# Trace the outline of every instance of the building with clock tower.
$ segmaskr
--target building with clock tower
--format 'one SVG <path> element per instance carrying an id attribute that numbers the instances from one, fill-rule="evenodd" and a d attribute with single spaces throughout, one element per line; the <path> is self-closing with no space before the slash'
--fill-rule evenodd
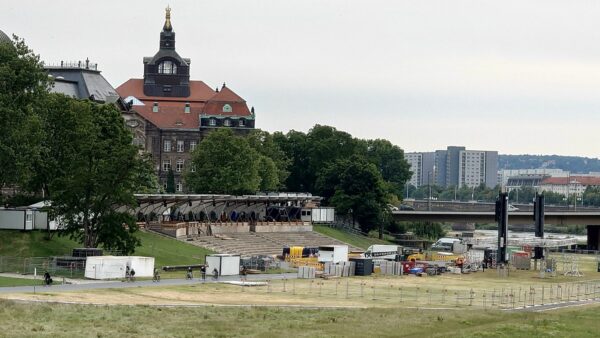
<path id="1" fill-rule="evenodd" d="M 159 51 L 153 56 L 143 58 L 144 70 L 144 79 L 130 79 L 116 89 L 118 93 L 130 107 L 129 111 L 124 113 L 125 122 L 132 130 L 135 136 L 134 142 L 144 150 L 151 154 L 161 184 L 166 187 L 168 172 L 172 171 L 175 178 L 176 192 L 188 191 L 184 185 L 182 174 L 190 164 L 191 153 L 207 133 L 216 128 L 231 128 L 237 133 L 247 133 L 255 127 L 255 119 L 254 108 L 249 109 L 246 101 L 224 84 L 219 88 L 214 89 L 202 81 L 190 79 L 191 59 L 180 57 L 175 48 L 175 33 L 171 21 L 171 10 L 167 8 L 163 28 L 160 34 Z"/>

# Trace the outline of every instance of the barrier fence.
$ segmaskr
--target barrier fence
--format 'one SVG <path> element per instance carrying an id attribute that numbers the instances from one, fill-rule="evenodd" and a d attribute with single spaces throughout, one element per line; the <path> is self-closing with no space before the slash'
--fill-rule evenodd
<path id="1" fill-rule="evenodd" d="M 75 261 L 63 260 L 59 257 L 27 257 L 29 258 L 6 256 L 0 256 L 0 273 L 33 274 L 36 270 L 38 275 L 42 275 L 47 271 L 52 275 L 68 277 L 83 277 L 85 270 L 85 260 Z"/>
<path id="2" fill-rule="evenodd" d="M 332 300 L 349 301 L 360 299 L 366 305 L 446 308 L 451 307 L 464 308 L 503 309 L 519 309 L 542 305 L 565 304 L 587 300 L 600 300 L 600 280 L 558 283 L 550 283 L 538 285 L 522 285 L 499 288 L 464 288 L 405 286 L 393 284 L 393 279 L 375 281 L 359 281 L 352 278 L 339 278 L 331 280 L 316 279 L 310 280 L 271 280 L 266 286 L 249 288 L 241 286 L 239 292 L 262 294 L 283 294 L 292 295 L 303 298 L 314 298 L 329 302 Z"/>

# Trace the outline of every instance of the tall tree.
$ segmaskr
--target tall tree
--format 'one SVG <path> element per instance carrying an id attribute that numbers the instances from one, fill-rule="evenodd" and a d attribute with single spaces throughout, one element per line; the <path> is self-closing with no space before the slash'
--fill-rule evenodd
<path id="1" fill-rule="evenodd" d="M 151 177 L 152 165 L 150 161 L 138 155 L 138 149 L 132 143 L 132 136 L 125 126 L 119 111 L 113 105 L 101 105 L 88 101 L 80 101 L 69 99 L 70 103 L 58 111 L 49 109 L 48 114 L 60 114 L 73 123 L 69 126 L 71 135 L 63 139 L 75 138 L 79 141 L 69 145 L 65 142 L 58 142 L 50 147 L 66 145 L 67 149 L 50 149 L 49 154 L 57 154 L 64 150 L 64 156 L 58 163 L 61 170 L 53 169 L 45 170 L 41 172 L 57 172 L 56 176 L 49 178 L 48 189 L 53 209 L 57 215 L 61 215 L 64 228 L 62 232 L 79 241 L 86 247 L 96 247 L 101 246 L 109 250 L 118 250 L 124 253 L 131 253 L 140 242 L 134 234 L 137 229 L 134 216 L 127 212 L 137 204 L 133 194 L 141 187 L 148 186 L 153 182 L 143 181 L 146 177 Z M 48 124 L 46 128 L 59 128 L 61 119 L 56 117 L 47 117 Z"/>
<path id="2" fill-rule="evenodd" d="M 38 56 L 33 53 L 22 40 L 16 38 L 12 43 L 0 43 L 0 169 L 0 185 L 21 183 L 32 174 L 29 164 L 30 159 L 38 153 L 43 133 L 38 109 L 42 106 L 50 83 Z"/>
<path id="3" fill-rule="evenodd" d="M 283 188 L 286 180 L 290 173 L 288 169 L 291 161 L 280 147 L 278 143 L 274 140 L 274 136 L 265 131 L 259 130 L 254 130 L 249 134 L 247 139 L 250 145 L 255 151 L 261 155 L 259 167 L 261 179 L 260 190 L 265 191 L 274 191 Z M 272 171 L 273 169 L 276 176 L 276 179 L 272 177 Z M 264 164 L 269 168 L 262 168 Z"/>
<path id="4" fill-rule="evenodd" d="M 390 193 L 394 194 L 398 197 L 402 197 L 402 193 L 405 183 L 411 177 L 410 166 L 404 157 L 404 152 L 400 147 L 393 145 L 389 140 L 377 139 L 375 140 L 366 140 L 367 155 L 367 159 L 376 166 L 382 176 L 383 180 L 387 182 Z"/>
<path id="5" fill-rule="evenodd" d="M 359 222 L 362 230 L 367 232 L 381 225 L 383 221 L 384 215 L 387 210 L 386 205 L 388 201 L 384 182 L 376 166 L 360 156 L 355 155 L 347 159 L 340 159 L 330 166 L 327 171 L 328 176 L 319 180 L 321 184 L 331 187 L 330 189 L 334 191 L 333 195 L 330 199 L 330 204 L 333 205 L 338 213 L 350 215 Z"/>
<path id="6" fill-rule="evenodd" d="M 175 193 L 175 178 L 172 169 L 169 169 L 168 173 L 167 174 L 166 188 L 165 192 L 170 194 Z"/>
<path id="7" fill-rule="evenodd" d="M 261 181 L 259 174 L 258 161 L 259 155 L 248 143 L 247 139 L 241 136 L 235 136 L 230 129 L 220 129 L 212 132 L 200 142 L 192 154 L 192 166 L 196 171 L 187 171 L 184 176 L 187 184 L 195 193 L 245 194 L 254 193 L 259 189 Z"/>

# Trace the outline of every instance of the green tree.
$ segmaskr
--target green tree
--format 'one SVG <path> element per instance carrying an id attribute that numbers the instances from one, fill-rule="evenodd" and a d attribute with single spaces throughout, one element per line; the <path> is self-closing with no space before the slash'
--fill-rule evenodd
<path id="1" fill-rule="evenodd" d="M 201 141 L 192 154 L 192 165 L 196 171 L 187 171 L 184 176 L 187 184 L 195 193 L 239 194 L 249 194 L 254 193 L 259 189 L 261 182 L 259 174 L 259 155 L 249 144 L 246 138 L 241 136 L 235 136 L 230 129 L 220 129 L 212 132 Z"/>
<path id="2" fill-rule="evenodd" d="M 375 140 L 369 140 L 365 141 L 367 151 L 366 155 L 368 160 L 376 166 L 380 172 L 384 181 L 388 183 L 389 192 L 399 197 L 402 197 L 402 191 L 407 180 L 409 180 L 412 174 L 410 171 L 410 166 L 404 157 L 404 152 L 400 147 L 393 145 L 389 140 L 377 139 Z"/>
<path id="3" fill-rule="evenodd" d="M 330 200 L 331 205 L 335 206 L 337 213 L 350 215 L 359 223 L 362 230 L 367 232 L 382 225 L 384 214 L 388 209 L 386 205 L 388 201 L 384 182 L 376 166 L 366 160 L 362 157 L 356 155 L 346 159 L 340 159 L 328 169 L 327 173 L 339 173 L 336 175 L 330 175 L 329 178 L 324 178 L 320 180 L 321 184 L 331 185 L 334 186 L 334 193 Z M 325 182 L 329 179 L 333 180 L 333 182 Z"/>
<path id="4" fill-rule="evenodd" d="M 43 106 L 50 84 L 47 74 L 44 70 L 38 55 L 34 54 L 23 41 L 15 37 L 13 43 L 0 43 L 0 169 L 0 187 L 4 184 L 18 184 L 28 179 L 33 173 L 29 164 L 32 157 L 39 153 L 43 132 L 39 109 Z"/>
<path id="5" fill-rule="evenodd" d="M 175 193 L 175 178 L 172 169 L 169 169 L 169 170 L 167 174 L 166 188 L 165 192 L 170 194 Z"/>
<path id="6" fill-rule="evenodd" d="M 132 143 L 132 136 L 125 126 L 120 113 L 114 105 L 101 105 L 88 101 L 71 100 L 70 104 L 59 110 L 49 110 L 48 114 L 65 114 L 73 123 L 70 127 L 73 136 L 79 140 L 68 146 L 64 151 L 75 156 L 67 156 L 60 162 L 61 170 L 58 175 L 50 179 L 48 185 L 52 207 L 56 214 L 61 216 L 64 228 L 61 232 L 79 241 L 86 247 L 96 247 L 101 246 L 109 250 L 118 250 L 124 253 L 131 253 L 140 242 L 134 234 L 137 230 L 135 219 L 128 211 L 136 205 L 134 194 L 140 186 L 150 186 L 153 182 L 141 181 L 144 177 L 151 177 L 152 165 L 150 161 L 138 155 L 138 149 Z M 46 121 L 52 121 L 44 128 L 54 128 L 61 119 L 48 117 Z M 56 153 L 61 150 L 51 149 L 50 153 Z"/>
<path id="7" fill-rule="evenodd" d="M 286 190 L 290 191 L 307 192 L 312 192 L 310 189 L 310 177 L 313 175 L 309 175 L 310 170 L 307 164 L 309 157 L 306 134 L 293 130 L 285 134 L 279 132 L 273 133 L 273 141 L 283 152 L 290 162 L 289 169 L 289 174 L 286 179 L 282 182 Z"/>
<path id="8" fill-rule="evenodd" d="M 291 161 L 284 151 L 280 147 L 279 143 L 275 141 L 275 137 L 267 132 L 260 130 L 254 130 L 247 137 L 249 144 L 257 153 L 261 155 L 259 166 L 259 172 L 261 179 L 260 190 L 265 191 L 275 191 L 284 188 L 286 180 L 290 174 L 288 169 L 290 165 Z M 274 172 L 276 177 L 271 176 Z M 263 168 L 263 165 L 268 167 Z"/>

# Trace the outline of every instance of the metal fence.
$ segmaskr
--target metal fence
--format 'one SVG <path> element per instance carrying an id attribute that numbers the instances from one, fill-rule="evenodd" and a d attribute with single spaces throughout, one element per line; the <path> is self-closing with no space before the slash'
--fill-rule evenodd
<path id="1" fill-rule="evenodd" d="M 567 304 L 587 300 L 600 300 L 600 280 L 575 282 L 555 283 L 509 286 L 491 289 L 467 288 L 427 287 L 392 284 L 393 279 L 369 281 L 351 278 L 328 280 L 317 279 L 309 280 L 271 280 L 266 286 L 254 288 L 240 287 L 239 291 L 244 293 L 269 294 L 285 293 L 305 299 L 310 298 L 319 299 L 324 302 L 328 300 L 350 301 L 360 299 L 362 304 L 369 305 L 442 308 L 456 307 L 460 308 L 507 309 L 519 309 L 545 305 Z M 397 277 L 402 280 L 407 277 Z"/>
<path id="2" fill-rule="evenodd" d="M 32 274 L 35 272 L 40 275 L 47 271 L 52 275 L 68 277 L 83 277 L 85 270 L 85 260 L 74 261 L 61 259 L 61 257 L 32 257 L 26 258 L 22 257 L 0 256 L 0 272 L 5 273 Z"/>

